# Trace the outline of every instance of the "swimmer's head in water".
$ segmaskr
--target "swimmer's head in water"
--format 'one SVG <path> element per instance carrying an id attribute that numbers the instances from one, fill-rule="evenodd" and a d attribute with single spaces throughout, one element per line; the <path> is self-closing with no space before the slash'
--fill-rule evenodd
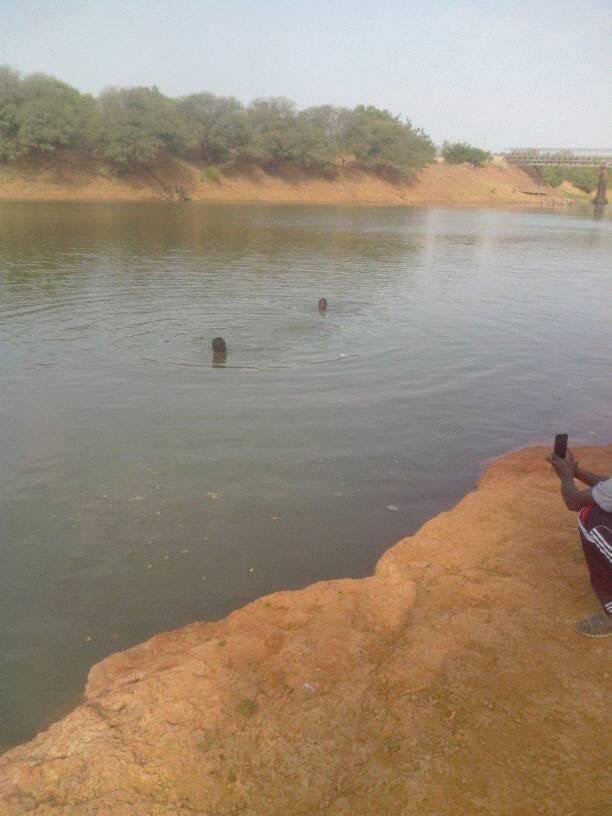
<path id="1" fill-rule="evenodd" d="M 320 311 L 325 311 L 327 308 L 327 301 L 325 298 L 321 298 L 318 303 L 318 307 Z"/>
<path id="2" fill-rule="evenodd" d="M 224 353 L 228 350 L 224 338 L 220 337 L 217 337 L 212 340 L 212 348 L 214 352 L 220 353 Z"/>

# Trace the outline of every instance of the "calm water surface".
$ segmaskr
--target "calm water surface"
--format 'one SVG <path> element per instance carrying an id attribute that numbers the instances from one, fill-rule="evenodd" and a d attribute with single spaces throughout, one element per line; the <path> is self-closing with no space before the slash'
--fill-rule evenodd
<path id="1" fill-rule="evenodd" d="M 149 636 L 199 618 L 217 618 L 263 593 L 337 576 L 364 576 L 387 547 L 470 489 L 485 461 L 507 449 L 549 439 L 559 429 L 586 443 L 609 439 L 612 407 L 609 366 L 612 222 L 589 213 L 150 204 L 146 205 L 1 204 L 0 209 L 0 434 L 0 746 L 27 739 L 75 703 L 90 664 Z M 230 351 L 225 368 L 211 367 L 210 338 L 225 335 Z M 318 315 L 317 300 L 328 297 L 328 315 Z"/>

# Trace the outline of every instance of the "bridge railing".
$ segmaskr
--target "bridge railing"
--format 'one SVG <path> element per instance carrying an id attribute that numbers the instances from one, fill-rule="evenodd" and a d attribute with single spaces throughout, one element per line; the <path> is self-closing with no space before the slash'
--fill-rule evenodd
<path id="1" fill-rule="evenodd" d="M 502 154 L 509 163 L 524 165 L 575 166 L 585 166 L 596 167 L 612 164 L 612 149 L 604 148 L 508 148 Z"/>

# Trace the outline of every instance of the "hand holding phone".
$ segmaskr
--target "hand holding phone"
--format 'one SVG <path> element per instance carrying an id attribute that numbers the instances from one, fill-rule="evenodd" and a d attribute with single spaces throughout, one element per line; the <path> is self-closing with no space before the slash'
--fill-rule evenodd
<path id="1" fill-rule="evenodd" d="M 560 458 L 565 459 L 567 452 L 568 434 L 558 434 L 555 436 L 554 447 L 554 454 Z"/>

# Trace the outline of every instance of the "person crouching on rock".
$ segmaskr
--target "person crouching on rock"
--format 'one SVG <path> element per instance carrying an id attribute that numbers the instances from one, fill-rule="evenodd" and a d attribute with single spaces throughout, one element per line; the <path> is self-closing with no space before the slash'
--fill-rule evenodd
<path id="1" fill-rule="evenodd" d="M 561 495 L 568 509 L 574 511 L 579 511 L 578 520 L 579 535 L 590 574 L 592 588 L 602 604 L 603 610 L 575 623 L 578 634 L 594 637 L 603 637 L 612 635 L 612 478 L 592 473 L 580 467 L 568 448 L 565 460 L 553 454 L 546 458 L 551 463 L 561 482 Z M 586 490 L 579 490 L 574 483 L 574 478 L 589 486 Z"/>

